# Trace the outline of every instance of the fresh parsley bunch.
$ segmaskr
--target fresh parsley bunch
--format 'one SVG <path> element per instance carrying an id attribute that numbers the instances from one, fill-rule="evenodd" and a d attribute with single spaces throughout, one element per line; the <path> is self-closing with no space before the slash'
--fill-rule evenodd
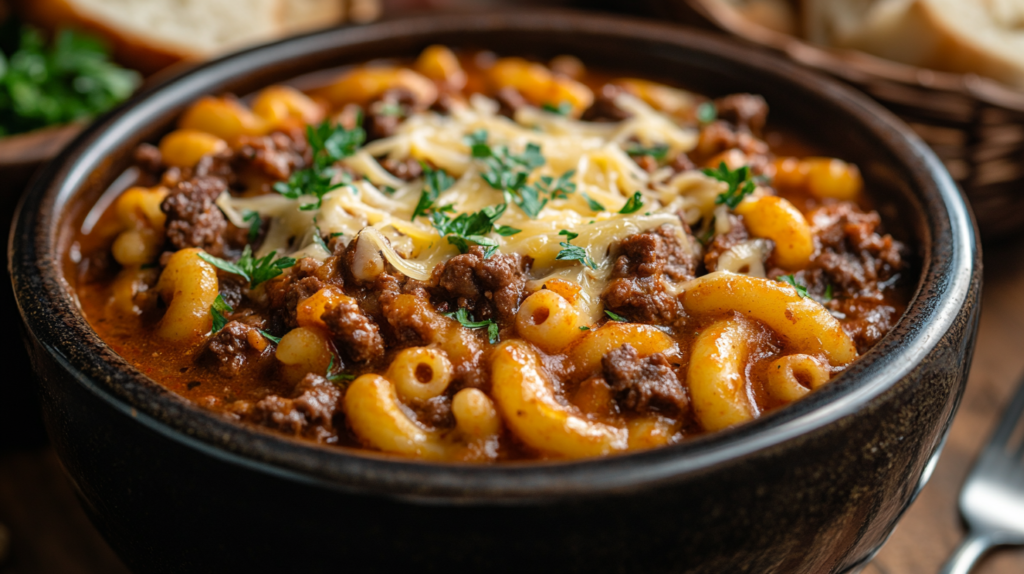
<path id="1" fill-rule="evenodd" d="M 97 115 L 110 109 L 131 95 L 141 82 L 141 77 L 137 72 L 123 68 L 110 61 L 110 50 L 100 39 L 85 33 L 68 29 L 59 31 L 48 48 L 40 32 L 28 26 L 18 29 L 17 24 L 8 22 L 0 32 L 0 36 L 20 37 L 17 47 L 0 52 L 0 136 L 25 132 L 51 125 L 63 124 Z"/>

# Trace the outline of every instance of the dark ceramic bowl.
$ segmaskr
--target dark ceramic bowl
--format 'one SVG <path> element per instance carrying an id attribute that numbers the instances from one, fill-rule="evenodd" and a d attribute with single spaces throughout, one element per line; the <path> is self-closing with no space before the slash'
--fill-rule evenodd
<path id="1" fill-rule="evenodd" d="M 123 108 L 92 126 L 55 161 L 26 197 L 10 242 L 14 286 L 25 323 L 50 436 L 94 523 L 129 567 L 141 572 L 230 571 L 485 571 L 778 573 L 855 571 L 879 548 L 929 475 L 961 396 L 971 359 L 979 313 L 980 255 L 970 211 L 936 157 L 895 117 L 856 93 L 784 62 L 701 32 L 630 20 L 558 12 L 437 16 L 328 31 L 265 46 L 210 63 L 141 93 Z M 653 451 L 586 461 L 482 466 L 431 464 L 308 444 L 229 422 L 166 391 L 111 351 L 86 324 L 61 273 L 73 198 L 94 198 L 127 166 L 134 145 L 159 138 L 185 106 L 201 95 L 228 91 L 241 94 L 313 71 L 381 57 L 410 56 L 432 43 L 489 48 L 504 54 L 536 55 L 575 54 L 593 66 L 673 79 L 711 96 L 746 90 L 765 95 L 777 123 L 795 128 L 824 151 L 859 163 L 890 227 L 915 246 L 921 279 L 908 311 L 894 330 L 832 383 L 806 399 L 740 427 Z"/>

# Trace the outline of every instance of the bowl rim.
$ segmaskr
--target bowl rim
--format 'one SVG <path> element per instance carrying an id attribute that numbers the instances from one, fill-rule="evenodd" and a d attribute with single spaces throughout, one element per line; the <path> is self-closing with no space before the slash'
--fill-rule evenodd
<path id="1" fill-rule="evenodd" d="M 524 13 L 503 10 L 484 13 L 427 15 L 391 20 L 359 27 L 329 29 L 246 50 L 194 67 L 148 88 L 92 124 L 45 169 L 22 198 L 9 239 L 8 260 L 17 302 L 30 340 L 91 394 L 149 429 L 210 456 L 290 480 L 338 489 L 430 503 L 516 503 L 592 496 L 656 486 L 685 475 L 700 474 L 755 453 L 764 453 L 817 431 L 867 406 L 923 362 L 960 315 L 980 269 L 976 227 L 968 206 L 939 160 L 900 120 L 862 94 L 771 55 L 706 32 L 637 19 L 560 10 Z M 427 462 L 309 443 L 227 420 L 164 389 L 118 356 L 97 337 L 78 309 L 56 259 L 58 228 L 68 201 L 125 135 L 155 122 L 153 113 L 174 103 L 177 96 L 230 77 L 251 76 L 269 62 L 282 62 L 329 47 L 354 46 L 399 37 L 422 37 L 425 43 L 438 34 L 483 33 L 489 31 L 570 33 L 644 41 L 672 49 L 695 51 L 752 67 L 776 70 L 775 75 L 844 109 L 885 146 L 912 175 L 916 198 L 926 212 L 919 287 L 899 323 L 885 338 L 822 391 L 742 426 L 648 451 L 583 460 L 477 465 Z M 151 114 L 134 128 L 130 123 Z"/>

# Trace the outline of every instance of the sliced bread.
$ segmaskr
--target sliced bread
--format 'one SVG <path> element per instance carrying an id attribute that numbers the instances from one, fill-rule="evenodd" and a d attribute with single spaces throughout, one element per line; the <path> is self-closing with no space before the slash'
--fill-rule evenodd
<path id="1" fill-rule="evenodd" d="M 888 59 L 926 68 L 959 73 L 972 73 L 990 77 L 1013 86 L 1024 88 L 1024 0 L 804 0 L 805 34 L 811 41 L 824 45 L 861 50 Z"/>

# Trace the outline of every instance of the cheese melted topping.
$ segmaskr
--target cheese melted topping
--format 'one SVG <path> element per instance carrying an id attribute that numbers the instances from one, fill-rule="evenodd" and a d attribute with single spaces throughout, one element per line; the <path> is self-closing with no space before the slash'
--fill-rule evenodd
<path id="1" fill-rule="evenodd" d="M 384 169 L 377 159 L 414 159 L 444 169 L 456 182 L 438 196 L 435 207 L 451 206 L 453 213 L 473 213 L 505 202 L 505 196 L 480 177 L 486 166 L 472 155 L 468 135 L 485 129 L 489 146 L 507 146 L 511 153 L 522 153 L 528 144 L 538 145 L 546 163 L 531 172 L 528 184 L 544 176 L 556 178 L 572 170 L 576 191 L 563 198 L 549 200 L 534 219 L 511 203 L 496 223 L 522 230 L 507 237 L 491 232 L 502 253 L 519 253 L 533 259 L 531 275 L 539 283 L 556 276 L 581 285 L 581 310 L 595 320 L 602 312 L 600 297 L 611 272 L 614 246 L 626 237 L 667 224 L 678 228 L 681 243 L 697 252 L 701 248 L 689 242 L 680 222 L 693 225 L 715 213 L 715 198 L 727 189 L 727 185 L 696 170 L 677 173 L 665 167 L 648 174 L 627 154 L 627 144 L 668 146 L 667 157 L 694 149 L 698 130 L 682 126 L 630 94 L 619 95 L 615 103 L 633 116 L 618 123 L 583 122 L 532 107 L 520 108 L 513 121 L 498 114 L 498 102 L 475 93 L 466 104 L 456 103 L 449 115 L 421 111 L 404 121 L 393 136 L 371 142 L 343 162 L 344 167 L 362 177 L 325 194 L 320 210 L 299 209 L 315 199 L 308 196 L 292 199 L 276 194 L 248 197 L 219 196 L 217 204 L 236 226 L 247 227 L 242 214 L 254 211 L 271 224 L 257 255 L 276 254 L 322 260 L 331 255 L 317 236 L 340 237 L 344 243 L 360 237 L 355 273 L 368 280 L 383 270 L 382 256 L 400 272 L 414 279 L 428 280 L 434 267 L 459 253 L 431 224 L 427 217 L 411 219 L 425 185 L 423 178 L 403 182 Z M 579 234 L 571 243 L 584 248 L 597 265 L 596 271 L 575 260 L 556 260 L 566 238 L 561 229 Z M 751 245 L 745 252 L 733 255 L 747 269 L 764 274 L 757 257 L 764 258 L 763 247 Z M 636 191 L 642 194 L 643 207 L 634 214 L 618 213 Z M 587 197 L 605 208 L 597 211 Z"/>

